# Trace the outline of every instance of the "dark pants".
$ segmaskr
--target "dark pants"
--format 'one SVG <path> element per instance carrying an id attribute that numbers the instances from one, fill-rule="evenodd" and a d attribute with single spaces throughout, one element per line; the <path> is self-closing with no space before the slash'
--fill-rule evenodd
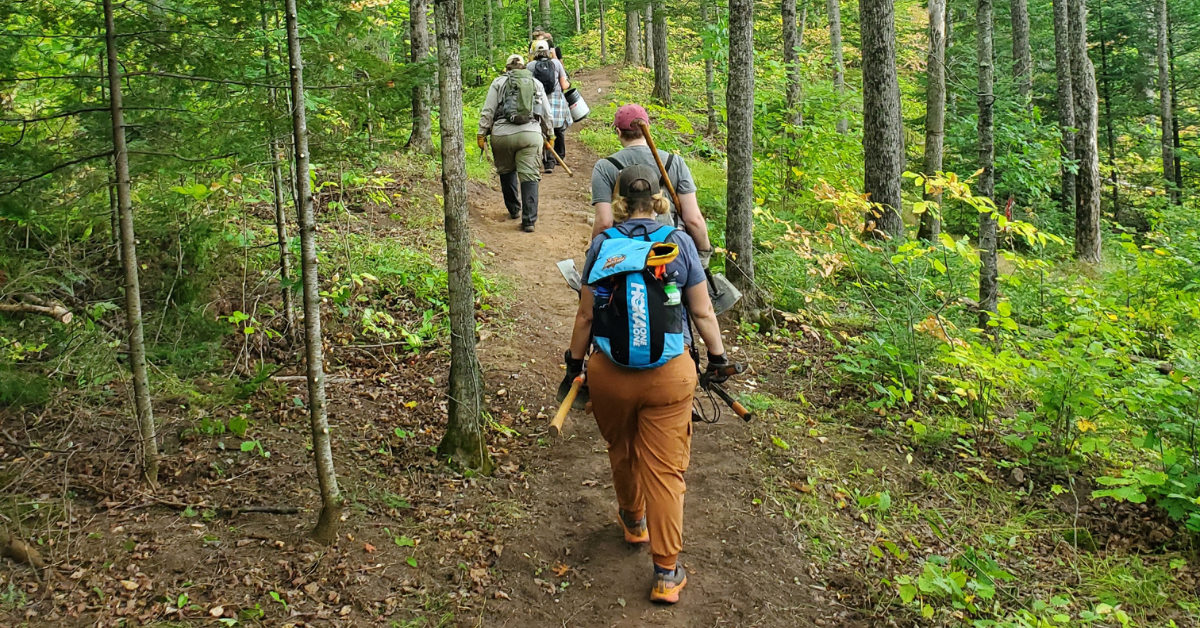
<path id="1" fill-rule="evenodd" d="M 566 152 L 565 149 L 565 135 L 567 127 L 555 128 L 554 152 L 565 161 Z M 554 155 L 546 151 L 543 158 L 543 166 L 546 171 L 552 171 L 558 162 L 555 160 Z"/>

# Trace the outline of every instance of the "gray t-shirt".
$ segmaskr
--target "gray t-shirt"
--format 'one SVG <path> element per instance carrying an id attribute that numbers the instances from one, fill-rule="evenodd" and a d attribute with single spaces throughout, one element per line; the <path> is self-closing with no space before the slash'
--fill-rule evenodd
<path id="1" fill-rule="evenodd" d="M 592 204 L 612 202 L 619 171 L 616 166 L 606 159 L 596 161 L 592 176 Z M 696 192 L 697 188 L 688 167 L 683 158 L 677 155 L 670 159 L 670 153 L 659 150 L 659 155 L 667 169 L 669 178 L 677 193 L 682 195 Z M 624 148 L 611 156 L 625 168 L 640 163 L 657 169 L 657 165 L 648 145 L 636 145 Z M 668 193 L 664 187 L 663 192 L 671 206 L 671 211 L 658 217 L 660 224 L 674 225 L 674 217 L 675 209 Z"/>
<path id="2" fill-rule="evenodd" d="M 675 229 L 664 241 L 676 244 L 679 249 L 679 255 L 666 265 L 667 278 L 672 277 L 681 290 L 685 309 L 685 343 L 691 344 L 691 331 L 687 321 L 687 298 L 686 289 L 704 282 L 706 278 L 694 241 L 682 229 Z M 626 234 L 651 233 L 663 226 L 654 220 L 641 218 L 628 220 L 615 227 Z M 589 248 L 582 272 L 583 281 L 586 282 L 596 261 L 602 243 L 608 239 L 608 235 L 601 233 L 593 239 Z"/>

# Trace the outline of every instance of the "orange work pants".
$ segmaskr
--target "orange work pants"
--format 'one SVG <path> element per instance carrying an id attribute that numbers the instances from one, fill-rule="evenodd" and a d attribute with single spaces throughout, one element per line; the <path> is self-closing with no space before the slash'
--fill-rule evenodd
<path id="1" fill-rule="evenodd" d="M 641 370 L 618 366 L 598 351 L 589 361 L 587 378 L 593 410 L 600 431 L 607 444 L 619 507 L 637 519 L 646 514 L 654 563 L 672 569 L 682 548 L 683 506 L 686 487 L 683 476 L 690 460 L 691 416 L 692 402 L 697 380 L 695 364 L 687 353 L 658 368 Z"/>

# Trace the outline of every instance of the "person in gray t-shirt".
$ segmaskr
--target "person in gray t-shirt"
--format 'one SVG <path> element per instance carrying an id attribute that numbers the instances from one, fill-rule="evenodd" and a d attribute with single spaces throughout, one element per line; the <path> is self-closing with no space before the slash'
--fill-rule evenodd
<path id="1" fill-rule="evenodd" d="M 657 169 L 657 165 L 640 127 L 635 121 L 641 120 L 648 124 L 648 115 L 643 107 L 635 104 L 626 104 L 619 109 L 615 117 L 614 124 L 623 148 L 609 157 L 596 162 L 592 176 L 592 203 L 595 208 L 593 238 L 613 225 L 612 205 L 613 193 L 620 170 L 636 164 L 643 164 Z M 704 267 L 707 268 L 712 252 L 712 247 L 708 235 L 707 224 L 696 200 L 696 185 L 683 158 L 660 150 L 659 156 L 678 195 L 681 207 L 677 208 L 672 205 L 670 213 L 658 215 L 657 221 L 675 227 L 677 218 L 681 218 L 682 227 L 695 243 Z"/>

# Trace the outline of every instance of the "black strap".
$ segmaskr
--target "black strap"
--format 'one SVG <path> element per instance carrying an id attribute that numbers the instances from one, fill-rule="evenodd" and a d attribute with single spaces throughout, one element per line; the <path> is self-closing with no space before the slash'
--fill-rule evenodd
<path id="1" fill-rule="evenodd" d="M 618 172 L 618 177 L 620 172 L 620 171 L 624 169 L 624 165 L 614 157 L 611 156 L 604 159 L 616 168 Z"/>

